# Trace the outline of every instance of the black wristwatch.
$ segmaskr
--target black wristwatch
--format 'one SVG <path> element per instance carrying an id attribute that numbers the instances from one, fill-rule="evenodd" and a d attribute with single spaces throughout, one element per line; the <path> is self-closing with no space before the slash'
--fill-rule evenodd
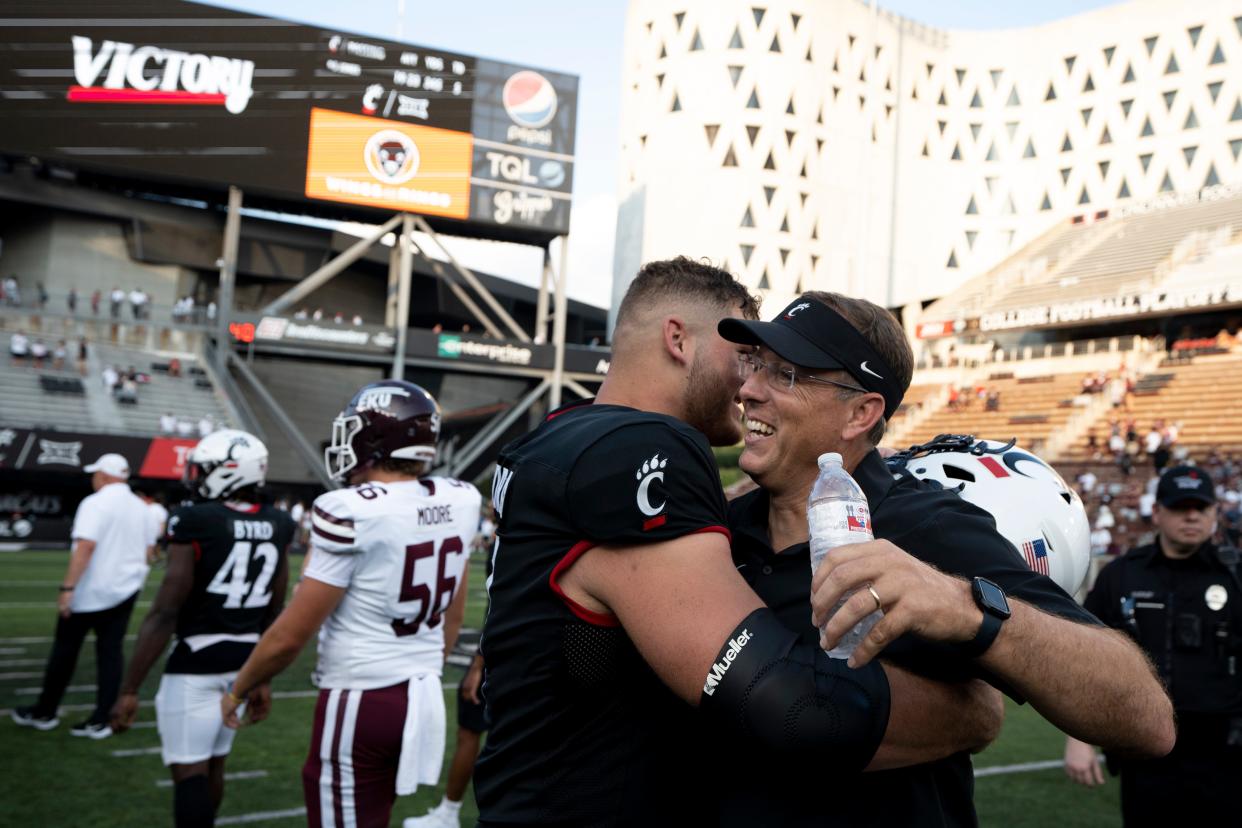
<path id="1" fill-rule="evenodd" d="M 990 648 L 1000 631 L 1002 623 L 1012 615 L 1005 591 L 993 582 L 981 577 L 975 577 L 972 581 L 972 596 L 976 604 L 983 611 L 983 621 L 974 638 L 959 645 L 961 652 L 968 657 L 975 658 L 983 655 Z"/>

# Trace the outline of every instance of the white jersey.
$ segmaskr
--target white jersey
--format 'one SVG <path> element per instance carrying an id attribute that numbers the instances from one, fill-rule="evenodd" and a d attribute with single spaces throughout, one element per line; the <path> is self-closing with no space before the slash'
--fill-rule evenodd
<path id="1" fill-rule="evenodd" d="M 335 689 L 372 689 L 396 684 L 417 675 L 442 672 L 444 639 L 443 617 L 461 582 L 480 515 L 481 495 L 473 485 L 449 478 L 433 477 L 389 483 L 369 483 L 320 495 L 311 511 L 311 552 L 303 576 L 346 589 L 345 596 L 320 629 L 316 681 L 319 687 Z"/>

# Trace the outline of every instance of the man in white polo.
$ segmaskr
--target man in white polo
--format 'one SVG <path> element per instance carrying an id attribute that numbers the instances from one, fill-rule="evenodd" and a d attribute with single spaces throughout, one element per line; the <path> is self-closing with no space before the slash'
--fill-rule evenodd
<path id="1" fill-rule="evenodd" d="M 41 695 L 35 705 L 14 709 L 11 716 L 17 724 L 47 731 L 59 725 L 58 707 L 71 678 L 86 634 L 93 630 L 96 637 L 97 682 L 96 708 L 90 717 L 70 730 L 73 735 L 101 739 L 111 736 L 108 716 L 117 696 L 123 668 L 123 642 L 131 612 L 148 573 L 148 551 L 157 539 L 156 524 L 146 503 L 132 492 L 126 481 L 131 473 L 126 458 L 110 452 L 83 469 L 90 474 L 94 492 L 80 503 L 72 527 L 73 544 L 67 572 L 60 588 L 59 613 L 54 642 L 45 673 Z"/>

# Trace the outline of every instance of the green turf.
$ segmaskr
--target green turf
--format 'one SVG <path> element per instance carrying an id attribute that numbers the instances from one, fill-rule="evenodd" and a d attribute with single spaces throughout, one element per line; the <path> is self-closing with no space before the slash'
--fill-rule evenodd
<path id="1" fill-rule="evenodd" d="M 14 726 L 6 715 L 0 723 L 0 801 L 4 801 L 0 825 L 88 825 L 101 827 L 169 824 L 172 790 L 154 785 L 167 776 L 157 754 L 113 759 L 110 751 L 159 746 L 155 728 L 140 729 L 100 742 L 69 737 L 66 727 L 87 714 L 75 712 L 63 714 L 61 728 L 46 734 Z M 267 778 L 236 780 L 227 786 L 221 817 L 302 807 L 300 772 L 309 741 L 314 698 L 276 700 L 270 720 L 239 733 L 228 763 L 228 771 L 268 770 Z M 1059 769 L 978 778 L 976 782 L 976 802 L 982 826 L 1119 826 L 1118 782 L 1110 777 L 1103 789 L 1087 790 L 1070 783 Z M 33 636 L 50 637 L 54 627 L 53 603 L 66 561 L 64 552 L 0 554 L 0 639 Z M 1009 704 L 1002 738 L 975 760 L 978 767 L 1060 759 L 1064 738 L 1029 708 Z M 0 640 L 0 662 L 31 661 L 32 665 L 0 666 L 0 673 L 41 673 L 51 643 L 12 643 Z M 466 627 L 480 627 L 485 606 L 482 555 L 472 555 Z M 273 684 L 277 691 L 311 690 L 312 647 Z M 397 799 L 392 825 L 399 826 L 403 817 L 423 813 L 441 799 L 443 787 Z M 16 689 L 39 686 L 39 676 L 28 678 L 0 678 L 0 708 L 31 703 L 33 696 L 16 694 Z M 73 685 L 94 684 L 94 657 L 89 640 L 79 661 Z M 472 824 L 477 812 L 468 792 L 461 823 Z M 64 704 L 91 703 L 92 692 L 71 692 Z M 150 600 L 162 573 L 154 569 L 141 599 Z M 143 687 L 142 697 L 150 700 L 158 681 L 157 673 Z M 463 671 L 446 667 L 445 683 L 457 684 Z M 455 693 L 446 691 L 450 722 L 455 722 Z M 136 609 L 130 630 L 135 632 L 146 607 Z M 293 818 L 256 824 L 297 825 L 302 820 Z M 143 707 L 139 721 L 153 721 L 154 709 Z M 38 607 L 13 607 L 19 603 L 43 603 Z M 448 749 L 453 749 L 451 728 Z"/>
<path id="2" fill-rule="evenodd" d="M 0 665 L 0 674 L 33 673 L 34 677 L 0 678 L 0 707 L 6 710 L 0 725 L 0 825 L 93 826 L 100 828 L 170 824 L 172 792 L 154 783 L 168 777 L 158 754 L 116 758 L 111 751 L 159 746 L 155 728 L 135 729 L 102 742 L 70 737 L 68 726 L 87 717 L 89 711 L 64 711 L 64 705 L 93 703 L 94 692 L 68 692 L 62 704 L 61 727 L 48 733 L 15 726 L 10 720 L 6 709 L 35 701 L 33 696 L 16 691 L 38 686 L 51 642 L 17 643 L 10 639 L 30 637 L 51 638 L 55 624 L 54 602 L 67 559 L 65 552 L 0 553 L 0 662 L 32 662 L 16 666 Z M 276 699 L 270 719 L 238 733 L 226 771 L 267 770 L 268 777 L 228 782 L 220 817 L 301 807 L 303 803 L 300 770 L 308 749 L 315 698 Z M 275 691 L 314 691 L 309 679 L 314 662 L 313 645 L 272 684 Z M 482 555 L 472 557 L 466 626 L 479 629 L 485 606 Z M 443 792 L 442 786 L 397 799 L 391 825 L 399 826 L 405 817 L 422 814 L 439 802 Z M 71 685 L 91 685 L 96 681 L 92 638 L 87 638 Z M 139 601 L 149 601 L 156 591 L 163 570 L 153 569 Z M 144 685 L 140 696 L 145 701 L 152 699 L 160 677 L 157 669 Z M 463 824 L 471 824 L 477 815 L 470 792 L 463 807 Z M 449 722 L 455 725 L 456 691 L 445 690 Z M 450 665 L 445 670 L 444 683 L 457 685 L 464 671 Z M 135 633 L 147 608 L 139 605 L 131 619 L 130 632 Z M 295 817 L 253 825 L 296 825 L 305 821 Z M 154 708 L 143 706 L 138 721 L 154 721 Z M 450 727 L 448 753 L 452 753 L 455 727 Z M 126 657 L 132 650 L 132 641 L 126 641 Z M 27 602 L 44 606 L 16 607 Z"/>

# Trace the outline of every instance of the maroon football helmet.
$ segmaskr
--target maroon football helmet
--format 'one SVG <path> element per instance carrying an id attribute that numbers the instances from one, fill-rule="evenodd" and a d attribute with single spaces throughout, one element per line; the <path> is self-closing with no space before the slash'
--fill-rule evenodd
<path id="1" fill-rule="evenodd" d="M 366 470 L 378 461 L 387 458 L 434 462 L 441 421 L 440 409 L 434 398 L 420 386 L 400 380 L 383 380 L 368 384 L 359 389 L 333 423 L 331 444 L 325 449 L 325 465 L 329 476 L 336 480 L 347 481 L 350 475 Z"/>

